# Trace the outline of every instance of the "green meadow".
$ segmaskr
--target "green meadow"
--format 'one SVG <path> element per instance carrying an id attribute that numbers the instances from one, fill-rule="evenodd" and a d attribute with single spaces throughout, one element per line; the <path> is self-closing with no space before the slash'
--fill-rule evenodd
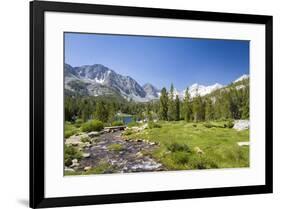
<path id="1" fill-rule="evenodd" d="M 215 122 L 200 122 L 196 123 L 181 121 L 162 121 L 157 123 L 157 125 L 150 125 L 145 129 L 136 133 L 129 128 L 122 136 L 130 140 L 141 139 L 148 140 L 159 145 L 159 147 L 152 152 L 143 151 L 143 155 L 149 155 L 161 162 L 168 170 L 208 169 L 217 168 L 228 168 L 249 167 L 249 146 L 238 146 L 237 142 L 244 142 L 249 141 L 249 130 L 239 131 L 236 130 L 227 126 L 227 121 Z"/>

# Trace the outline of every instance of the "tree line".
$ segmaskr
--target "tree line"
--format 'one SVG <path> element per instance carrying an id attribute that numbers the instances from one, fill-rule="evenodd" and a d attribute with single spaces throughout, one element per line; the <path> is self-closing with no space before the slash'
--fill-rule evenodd
<path id="1" fill-rule="evenodd" d="M 180 100 L 179 96 L 174 93 L 174 87 L 172 83 L 169 92 L 166 88 L 162 88 L 160 99 L 145 103 L 141 103 L 105 97 L 75 96 L 65 96 L 65 121 L 74 121 L 79 118 L 85 122 L 90 119 L 96 119 L 110 123 L 114 121 L 117 112 L 133 115 L 136 120 L 140 120 L 145 119 L 149 120 L 158 119 L 168 121 L 175 121 L 182 120 L 195 122 L 225 119 L 249 119 L 249 86 L 247 82 L 243 82 L 243 88 L 237 88 L 237 85 L 231 85 L 226 88 L 221 89 L 205 96 L 201 96 L 198 94 L 192 98 L 191 97 L 187 87 L 183 100 Z"/>
<path id="2" fill-rule="evenodd" d="M 227 88 L 221 89 L 203 97 L 198 94 L 193 98 L 191 98 L 188 87 L 186 89 L 183 101 L 180 101 L 178 95 L 174 95 L 174 88 L 172 83 L 169 93 L 166 88 L 162 88 L 161 93 L 159 104 L 160 104 L 159 111 L 159 119 L 169 121 L 175 121 L 183 119 L 188 122 L 191 121 L 197 122 L 200 121 L 205 121 L 225 119 L 249 119 L 249 85 L 243 85 L 243 87 L 237 88 L 237 85 L 231 85 Z"/>

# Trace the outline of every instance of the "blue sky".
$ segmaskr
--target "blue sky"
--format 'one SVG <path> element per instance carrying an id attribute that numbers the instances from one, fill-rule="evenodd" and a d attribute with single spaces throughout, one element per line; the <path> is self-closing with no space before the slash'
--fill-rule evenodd
<path id="1" fill-rule="evenodd" d="M 182 90 L 191 85 L 197 83 L 204 85 L 210 85 L 215 83 L 228 84 L 243 74 L 249 74 L 249 41 L 200 39 L 180 38 L 150 37 L 140 36 L 111 35 L 74 33 L 65 33 L 65 62 L 74 67 L 83 65 L 102 64 L 120 74 L 130 76 L 136 80 L 139 84 L 151 83 L 158 88 L 169 87 L 172 82 L 178 90 Z"/>

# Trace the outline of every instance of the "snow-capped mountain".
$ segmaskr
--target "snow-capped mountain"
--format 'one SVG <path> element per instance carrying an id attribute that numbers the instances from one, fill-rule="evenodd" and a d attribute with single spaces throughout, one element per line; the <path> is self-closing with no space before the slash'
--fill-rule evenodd
<path id="1" fill-rule="evenodd" d="M 222 85 L 217 83 L 216 83 L 213 85 L 208 86 L 200 85 L 196 83 L 192 85 L 189 88 L 189 93 L 191 98 L 192 98 L 198 95 L 203 96 L 204 96 L 211 93 L 212 92 L 225 86 Z"/>
<path id="2" fill-rule="evenodd" d="M 65 67 L 65 88 L 74 91 L 84 89 L 83 91 L 86 95 L 90 95 L 94 96 L 112 94 L 116 93 L 129 100 L 132 99 L 136 101 L 143 101 L 147 100 L 146 97 L 146 93 L 142 87 L 132 78 L 128 76 L 125 76 L 118 74 L 114 71 L 104 66 L 99 64 L 91 65 L 87 65 L 79 67 L 72 67 L 66 64 Z"/>
<path id="3" fill-rule="evenodd" d="M 243 74 L 243 75 L 236 79 L 233 83 L 237 83 L 238 82 L 249 78 L 249 75 L 245 74 Z"/>
<path id="4" fill-rule="evenodd" d="M 110 95 L 117 95 L 122 97 L 127 100 L 131 100 L 139 102 L 146 102 L 152 100 L 159 99 L 161 95 L 161 91 L 151 84 L 148 83 L 142 86 L 138 82 L 132 78 L 128 76 L 124 76 L 115 72 L 115 71 L 104 66 L 100 64 L 91 65 L 87 65 L 79 67 L 72 67 L 66 63 L 64 68 L 65 74 L 65 89 L 69 90 L 70 92 L 77 93 L 81 95 L 97 96 Z M 199 95 L 204 96 L 213 92 L 214 91 L 226 87 L 218 83 L 209 86 L 201 85 L 195 83 L 189 87 L 189 93 L 191 98 L 195 97 Z M 180 91 L 174 88 L 174 96 L 178 95 L 181 100 L 184 98 L 186 90 Z M 234 83 L 249 78 L 249 75 L 243 75 L 233 82 Z"/>
<path id="5" fill-rule="evenodd" d="M 147 83 L 146 84 L 142 86 L 144 90 L 146 93 L 146 97 L 150 99 L 156 99 L 158 98 L 160 94 L 160 90 L 159 90 L 151 84 Z"/>

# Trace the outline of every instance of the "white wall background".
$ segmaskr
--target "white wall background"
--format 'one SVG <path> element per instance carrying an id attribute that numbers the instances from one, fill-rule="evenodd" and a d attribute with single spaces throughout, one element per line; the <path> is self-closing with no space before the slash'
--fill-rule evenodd
<path id="1" fill-rule="evenodd" d="M 11 208 L 28 208 L 28 175 L 29 117 L 29 5 L 28 1 L 24 0 L 6 1 L 0 2 L 0 58 L 0 80 L 0 95 L 1 99 L 0 104 L 0 208 L 10 209 Z M 71 0 L 74 2 L 80 2 L 106 4 L 113 4 L 133 6 L 154 7 L 195 10 L 241 13 L 265 14 L 274 16 L 274 194 L 211 198 L 182 200 L 138 203 L 131 203 L 107 205 L 76 207 L 77 208 L 116 209 L 127 209 L 132 208 L 136 209 L 157 208 L 226 208 L 230 209 L 243 208 L 268 208 L 272 209 L 276 208 L 280 208 L 281 200 L 281 130 L 281 96 L 280 92 L 281 88 L 281 11 L 281 7 L 278 0 L 231 0 L 227 1 L 223 0 L 191 0 L 187 1 L 181 0 L 144 0 L 140 1 L 136 0 L 121 0 L 117 1 L 111 0 Z"/>

